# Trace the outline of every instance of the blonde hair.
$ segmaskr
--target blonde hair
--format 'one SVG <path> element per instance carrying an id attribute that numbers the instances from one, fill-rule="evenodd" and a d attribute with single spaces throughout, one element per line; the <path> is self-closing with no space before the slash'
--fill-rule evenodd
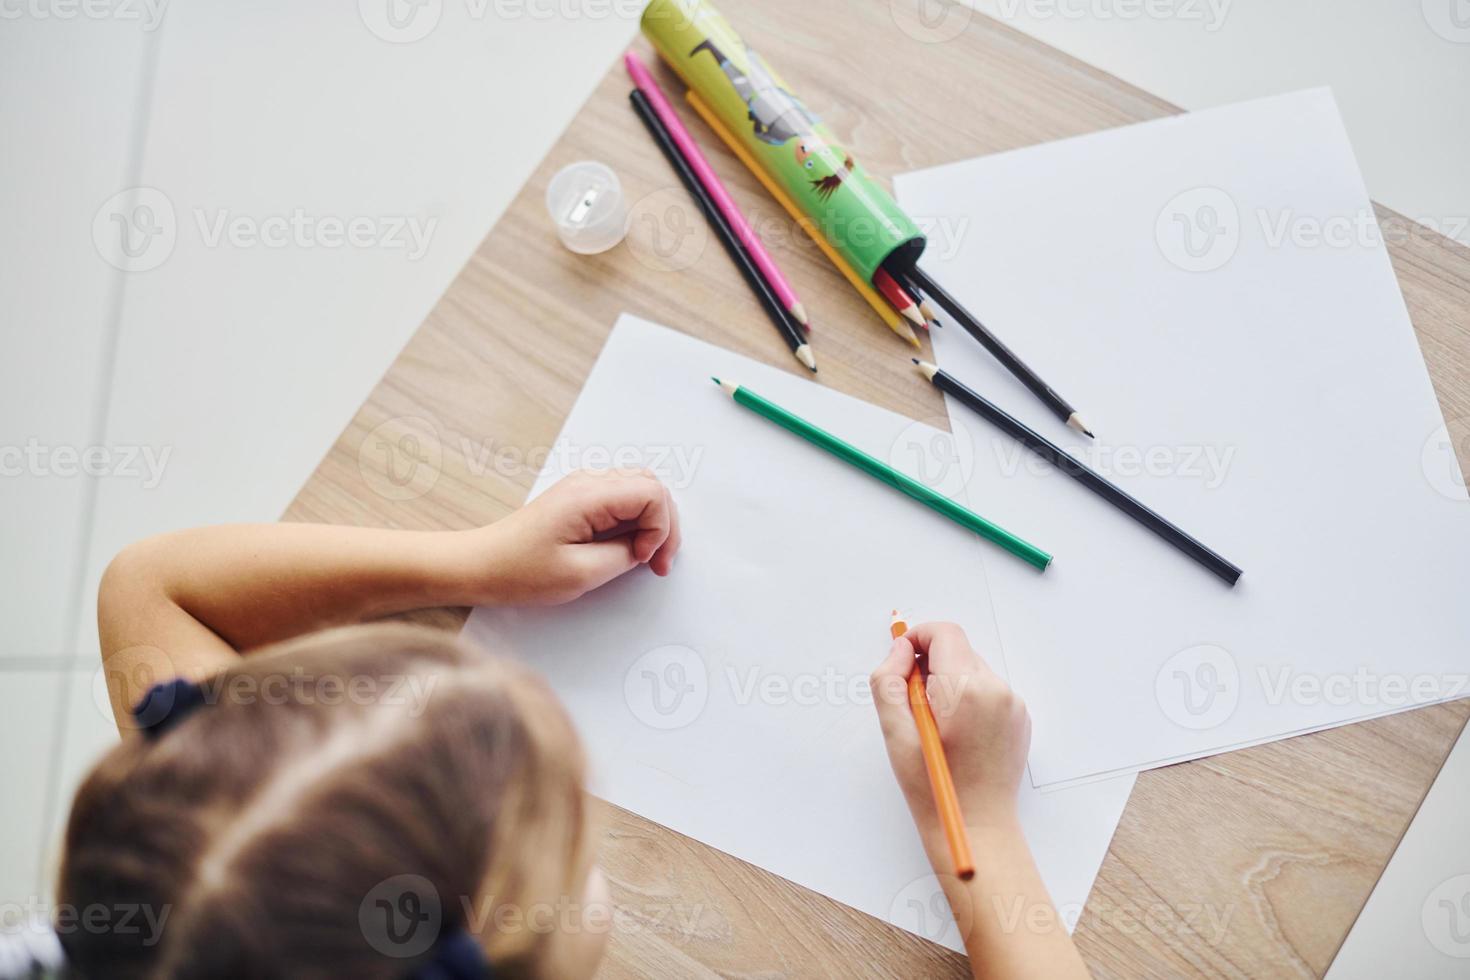
<path id="1" fill-rule="evenodd" d="M 427 949 L 388 950 L 361 918 L 373 895 L 403 878 L 438 904 L 439 934 L 487 918 L 484 903 L 514 908 L 578 897 L 587 872 L 583 757 L 562 708 L 542 681 L 518 664 L 486 656 L 438 630 L 377 624 L 329 631 L 253 654 L 205 685 L 207 703 L 156 739 L 128 738 L 102 759 L 77 792 L 67 829 L 59 892 L 60 908 L 140 906 L 166 918 L 154 942 L 142 931 L 75 929 L 61 936 L 72 966 L 84 976 L 182 978 L 230 975 L 402 977 L 433 954 Z M 540 977 L 548 971 L 548 931 L 478 929 L 497 977 Z M 405 694 L 416 684 L 421 703 Z"/>

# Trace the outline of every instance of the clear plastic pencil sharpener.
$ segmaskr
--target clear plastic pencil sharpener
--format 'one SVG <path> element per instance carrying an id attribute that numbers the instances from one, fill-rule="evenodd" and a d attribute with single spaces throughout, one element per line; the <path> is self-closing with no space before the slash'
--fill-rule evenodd
<path id="1" fill-rule="evenodd" d="M 620 183 L 615 173 L 601 162 L 581 161 L 565 167 L 552 178 L 546 192 L 546 205 L 561 242 L 571 251 L 581 254 L 595 254 L 609 250 L 621 242 L 627 233 L 627 209 Z"/>

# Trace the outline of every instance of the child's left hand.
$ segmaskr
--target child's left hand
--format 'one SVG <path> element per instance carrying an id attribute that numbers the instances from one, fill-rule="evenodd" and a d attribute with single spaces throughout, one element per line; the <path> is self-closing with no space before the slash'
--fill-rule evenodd
<path id="1" fill-rule="evenodd" d="M 481 584 L 477 605 L 548 605 L 570 601 L 645 563 L 659 576 L 668 575 L 681 542 L 678 512 L 669 490 L 647 470 L 581 471 L 573 473 L 515 513 L 491 525 L 468 532 L 474 578 Z"/>
<path id="2" fill-rule="evenodd" d="M 667 489 L 648 471 L 581 472 L 569 476 L 519 511 L 494 524 L 466 531 L 409 531 L 293 523 L 218 526 L 174 532 L 132 544 L 114 558 L 103 577 L 98 598 L 99 636 L 114 713 L 122 720 L 157 679 L 207 677 L 234 662 L 240 653 L 316 630 L 432 607 L 478 605 L 544 605 L 569 601 L 644 563 L 658 575 L 668 575 L 681 538 L 676 507 Z"/>

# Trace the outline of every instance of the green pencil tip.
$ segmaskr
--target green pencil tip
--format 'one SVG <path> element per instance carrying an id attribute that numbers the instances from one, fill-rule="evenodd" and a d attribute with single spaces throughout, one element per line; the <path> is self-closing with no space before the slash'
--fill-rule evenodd
<path id="1" fill-rule="evenodd" d="M 720 385 L 722 383 L 718 377 L 711 376 L 711 379 L 716 385 Z"/>

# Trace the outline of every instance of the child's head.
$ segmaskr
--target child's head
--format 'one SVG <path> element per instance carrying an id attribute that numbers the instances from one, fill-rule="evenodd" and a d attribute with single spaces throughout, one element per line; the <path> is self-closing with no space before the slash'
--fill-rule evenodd
<path id="1" fill-rule="evenodd" d="M 439 632 L 400 626 L 367 626 L 322 633 L 249 656 L 205 687 L 209 701 L 157 737 L 129 737 L 102 760 L 78 791 L 68 826 L 59 897 L 62 908 L 141 908 L 165 922 L 158 938 L 146 931 L 66 929 L 62 936 L 72 965 L 85 976 L 136 977 L 301 976 L 402 977 L 435 955 L 428 942 L 461 926 L 479 938 L 497 977 L 590 974 L 601 951 L 601 935 L 566 918 L 600 899 L 601 882 L 589 860 L 581 753 L 567 719 L 545 684 L 515 664 L 488 658 Z M 556 916 L 528 916 L 531 909 L 563 910 Z"/>

